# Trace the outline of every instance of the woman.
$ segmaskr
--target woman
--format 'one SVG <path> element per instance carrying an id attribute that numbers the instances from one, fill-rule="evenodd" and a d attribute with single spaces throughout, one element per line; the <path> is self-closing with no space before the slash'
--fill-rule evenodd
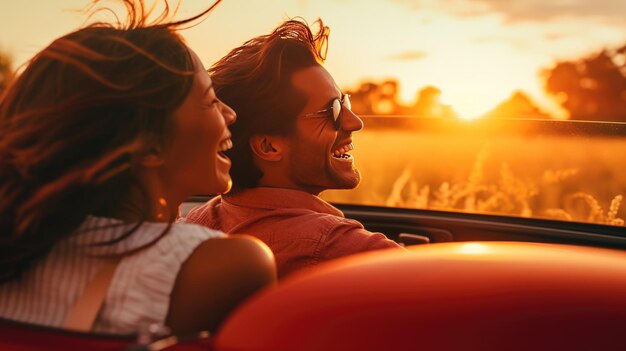
<path id="1" fill-rule="evenodd" d="M 222 153 L 232 146 L 227 125 L 234 122 L 236 114 L 216 97 L 211 81 L 197 55 L 184 44 L 176 29 L 200 19 L 219 3 L 190 19 L 166 23 L 168 4 L 156 23 L 147 23 L 143 1 L 123 0 L 130 14 L 125 26 L 98 23 L 63 36 L 35 56 L 0 100 L 0 289 L 0 317 L 36 324 L 121 334 L 132 333 L 153 323 L 165 324 L 175 332 L 214 330 L 235 305 L 255 291 L 275 280 L 275 270 L 271 251 L 252 238 L 230 238 L 219 232 L 189 224 L 173 224 L 179 204 L 192 194 L 227 192 L 230 185 L 230 160 Z M 103 305 L 93 323 L 81 321 L 81 304 L 101 292 Z M 106 279 L 105 288 L 95 288 Z"/>

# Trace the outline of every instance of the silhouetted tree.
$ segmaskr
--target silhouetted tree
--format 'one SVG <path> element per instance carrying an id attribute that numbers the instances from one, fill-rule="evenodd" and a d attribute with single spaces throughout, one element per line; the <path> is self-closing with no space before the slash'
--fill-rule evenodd
<path id="1" fill-rule="evenodd" d="M 365 115 L 399 115 L 408 113 L 407 108 L 398 101 L 398 94 L 399 90 L 397 81 L 393 80 L 388 80 L 381 83 L 367 82 L 362 83 L 357 90 L 346 92 L 351 95 L 352 108 L 355 113 Z"/>
<path id="2" fill-rule="evenodd" d="M 543 112 L 535 105 L 530 97 L 522 91 L 515 91 L 509 98 L 500 103 L 494 108 L 481 117 L 484 118 L 516 118 L 539 119 L 549 119 L 551 116 Z"/>
<path id="3" fill-rule="evenodd" d="M 381 83 L 367 82 L 362 83 L 358 89 L 354 91 L 346 91 L 351 95 L 352 109 L 355 113 L 363 115 L 411 115 L 419 117 L 458 117 L 449 105 L 445 105 L 440 102 L 441 90 L 432 86 L 428 86 L 424 88 L 417 93 L 415 102 L 411 105 L 407 106 L 398 101 L 399 89 L 397 80 L 388 80 Z"/>
<path id="4" fill-rule="evenodd" d="M 410 110 L 411 114 L 420 117 L 450 118 L 459 117 L 449 105 L 442 104 L 440 100 L 441 92 L 439 88 L 432 86 L 427 86 L 419 91 L 417 94 L 415 103 Z"/>
<path id="5" fill-rule="evenodd" d="M 589 57 L 574 61 L 559 62 L 552 68 L 547 71 L 546 90 L 557 97 L 564 108 L 569 112 L 572 119 L 587 120 L 618 121 L 626 121 L 626 46 L 615 50 L 604 50 Z"/>

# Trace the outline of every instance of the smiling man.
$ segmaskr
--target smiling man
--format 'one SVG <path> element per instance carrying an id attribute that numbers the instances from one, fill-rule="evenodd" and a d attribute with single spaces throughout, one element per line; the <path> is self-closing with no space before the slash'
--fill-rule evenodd
<path id="1" fill-rule="evenodd" d="M 319 19 L 319 31 L 314 35 L 306 23 L 289 19 L 268 35 L 254 38 L 229 53 L 209 70 L 217 96 L 237 112 L 238 120 L 231 128 L 234 147 L 228 154 L 234 163 L 232 168 L 233 190 L 227 195 L 215 197 L 204 205 L 191 211 L 185 220 L 234 234 L 243 233 L 254 235 L 266 243 L 275 253 L 279 277 L 324 261 L 360 252 L 388 248 L 400 247 L 380 233 L 370 233 L 359 222 L 345 218 L 342 212 L 318 197 L 319 193 L 328 189 L 352 189 L 360 183 L 360 174 L 349 151 L 353 149 L 352 133 L 364 128 L 362 120 L 351 111 L 349 96 L 342 93 L 332 77 L 321 65 L 325 58 L 329 30 Z"/>

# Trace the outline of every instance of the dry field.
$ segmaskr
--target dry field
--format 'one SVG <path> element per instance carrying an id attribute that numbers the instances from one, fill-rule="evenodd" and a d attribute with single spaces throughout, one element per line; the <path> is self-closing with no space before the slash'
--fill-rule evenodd
<path id="1" fill-rule="evenodd" d="M 626 192 L 626 138 L 598 135 L 586 136 L 562 134 L 528 133 L 499 133 L 467 129 L 450 133 L 409 128 L 401 129 L 367 129 L 354 134 L 355 162 L 362 175 L 362 182 L 356 190 L 323 192 L 322 197 L 330 202 L 495 214 L 623 225 L 626 212 L 621 202 Z"/>

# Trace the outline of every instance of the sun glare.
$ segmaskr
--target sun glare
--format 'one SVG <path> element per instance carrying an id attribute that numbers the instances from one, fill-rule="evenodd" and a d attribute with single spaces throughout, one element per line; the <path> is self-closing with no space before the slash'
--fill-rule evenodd
<path id="1" fill-rule="evenodd" d="M 479 243 L 469 243 L 463 245 L 459 248 L 459 252 L 463 254 L 472 255 L 480 255 L 485 254 L 488 252 L 488 248 L 484 245 Z"/>
<path id="2" fill-rule="evenodd" d="M 479 118 L 479 116 L 471 116 L 459 115 L 459 118 L 466 121 L 471 121 L 475 120 Z"/>

